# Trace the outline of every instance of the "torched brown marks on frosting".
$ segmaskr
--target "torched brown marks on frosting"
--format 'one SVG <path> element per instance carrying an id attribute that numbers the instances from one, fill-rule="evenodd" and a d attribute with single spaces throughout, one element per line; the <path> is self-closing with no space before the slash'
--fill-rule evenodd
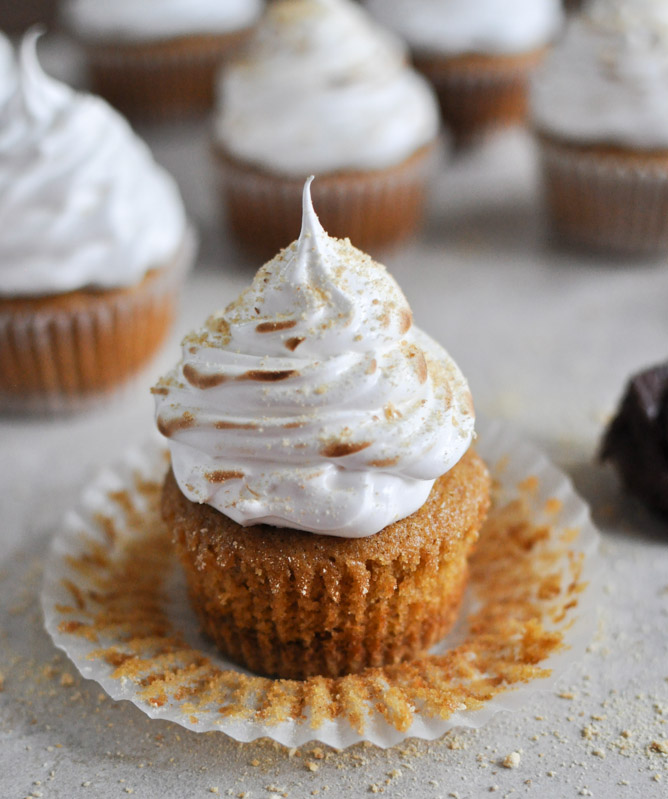
<path id="1" fill-rule="evenodd" d="M 180 430 L 187 429 L 193 426 L 195 422 L 195 418 L 191 412 L 186 411 L 181 416 L 166 420 L 160 415 L 157 420 L 157 427 L 161 434 L 166 437 L 170 437 L 176 432 Z"/>
<path id="2" fill-rule="evenodd" d="M 413 367 L 417 379 L 420 384 L 424 384 L 428 378 L 428 366 L 423 351 L 415 345 L 410 345 L 407 350 L 407 355 Z"/>
<path id="3" fill-rule="evenodd" d="M 397 465 L 400 459 L 398 456 L 381 459 L 377 459 L 369 462 L 369 465 L 375 468 L 390 468 Z"/>
<path id="4" fill-rule="evenodd" d="M 279 680 L 250 676 L 215 665 L 203 650 L 187 642 L 170 617 L 168 579 L 175 556 L 159 511 L 161 480 L 140 482 L 136 476 L 135 492 L 113 492 L 108 499 L 123 512 L 99 518 L 100 540 L 85 539 L 81 553 L 67 559 L 68 576 L 61 582 L 71 601 L 56 606 L 60 632 L 90 642 L 90 660 L 106 663 L 113 681 L 134 685 L 137 698 L 155 709 L 169 705 L 190 724 L 223 717 L 275 725 L 290 720 L 299 723 L 308 716 L 314 729 L 331 720 L 342 719 L 363 735 L 369 704 L 396 730 L 408 731 L 422 707 L 423 714 L 447 720 L 454 712 L 480 710 L 493 698 L 532 680 L 550 676 L 545 660 L 563 648 L 567 634 L 579 612 L 580 596 L 586 585 L 582 578 L 583 555 L 574 550 L 580 532 L 572 527 L 559 535 L 551 520 L 557 522 L 562 502 L 551 498 L 545 505 L 544 523 L 535 524 L 530 510 L 536 479 L 520 487 L 519 497 L 506 505 L 493 504 L 471 561 L 470 586 L 479 603 L 461 643 L 439 655 L 425 655 L 419 661 L 372 669 L 334 679 Z"/>
<path id="5" fill-rule="evenodd" d="M 259 369 L 247 371 L 239 375 L 231 376 L 219 373 L 212 373 L 208 374 L 197 369 L 190 364 L 185 364 L 183 368 L 183 373 L 185 378 L 194 387 L 205 390 L 216 387 L 231 380 L 239 381 L 276 382 L 291 378 L 299 375 L 299 371 L 294 369 L 288 370 L 263 370 Z"/>
<path id="6" fill-rule="evenodd" d="M 332 441 L 320 450 L 320 454 L 324 457 L 329 458 L 339 458 L 358 453 L 371 446 L 371 442 L 352 442 Z"/>
<path id="7" fill-rule="evenodd" d="M 288 350 L 294 352 L 297 348 L 306 338 L 302 336 L 298 336 L 289 338 L 285 341 L 285 345 Z"/>
<path id="8" fill-rule="evenodd" d="M 249 380 L 261 382 L 277 382 L 294 377 L 299 376 L 299 371 L 294 369 L 290 370 L 259 370 L 248 371 L 237 377 L 236 380 Z"/>
<path id="9" fill-rule="evenodd" d="M 287 320 L 283 321 L 273 321 L 260 323 L 256 327 L 256 332 L 263 334 L 277 332 L 294 328 L 297 324 L 296 320 Z"/>
<path id="10" fill-rule="evenodd" d="M 211 483 L 217 484 L 221 484 L 230 480 L 241 479 L 245 476 L 243 471 L 229 470 L 216 470 L 211 472 L 207 472 L 205 475 L 206 479 Z"/>
<path id="11" fill-rule="evenodd" d="M 207 389 L 219 386 L 227 380 L 227 376 L 217 373 L 207 374 L 200 371 L 190 364 L 183 365 L 183 372 L 184 376 L 189 383 L 195 387 L 201 389 Z"/>
<path id="12" fill-rule="evenodd" d="M 402 336 L 409 330 L 412 325 L 413 319 L 411 310 L 408 308 L 402 308 L 399 312 L 400 320 L 399 331 Z"/>

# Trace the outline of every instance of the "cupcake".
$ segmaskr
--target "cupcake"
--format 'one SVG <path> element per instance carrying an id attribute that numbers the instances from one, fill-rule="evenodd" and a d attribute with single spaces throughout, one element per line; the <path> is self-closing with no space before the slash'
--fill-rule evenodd
<path id="1" fill-rule="evenodd" d="M 257 673 L 297 679 L 316 674 L 335 676 L 418 657 L 445 634 L 454 622 L 467 578 L 467 561 L 488 506 L 489 475 L 471 446 L 475 419 L 468 386 L 457 366 L 437 343 L 414 326 L 405 296 L 385 269 L 346 241 L 329 238 L 313 212 L 307 181 L 300 238 L 259 270 L 251 286 L 226 308 L 210 317 L 203 328 L 185 337 L 181 363 L 155 386 L 157 426 L 169 443 L 172 467 L 163 487 L 162 512 L 183 563 L 193 606 L 204 629 L 225 655 Z"/>
<path id="2" fill-rule="evenodd" d="M 444 120 L 460 145 L 492 130 L 525 122 L 528 86 L 531 73 L 544 56 L 548 44 L 559 28 L 562 19 L 561 0 L 418 0 L 366 0 L 365 5 L 380 21 L 404 37 L 410 45 L 416 67 L 428 77 L 437 91 Z"/>
<path id="3" fill-rule="evenodd" d="M 555 233 L 569 243 L 597 249 L 634 254 L 652 254 L 668 251 L 668 4 L 655 0 L 593 0 L 580 15 L 572 18 L 564 36 L 537 75 L 532 94 L 532 113 L 541 153 L 548 215 Z"/>
<path id="4" fill-rule="evenodd" d="M 229 227 L 240 243 L 258 256 L 269 257 L 298 237 L 300 221 L 300 198 L 305 177 L 315 172 L 320 176 L 313 192 L 324 225 L 335 236 L 348 236 L 357 247 L 374 250 L 399 241 L 413 233 L 422 215 L 426 183 L 439 126 L 437 103 L 426 82 L 407 65 L 404 48 L 393 35 L 379 28 L 359 6 L 349 0 L 280 0 L 271 4 L 243 53 L 223 69 L 219 87 L 219 107 L 215 123 L 215 147 L 221 172 L 223 197 Z"/>
<path id="5" fill-rule="evenodd" d="M 86 53 L 93 89 L 126 114 L 142 119 L 166 119 L 207 112 L 213 104 L 215 74 L 220 64 L 245 37 L 262 12 L 264 0 L 67 0 L 62 13 L 65 25 L 82 44 Z"/>
<path id="6" fill-rule="evenodd" d="M 36 57 L 36 36 L 31 34 L 23 40 L 12 89 L 0 104 L 0 407 L 42 410 L 75 408 L 121 384 L 144 364 L 163 341 L 171 320 L 182 275 L 192 256 L 192 242 L 181 200 L 174 181 L 154 161 L 146 145 L 135 136 L 125 121 L 101 99 L 75 91 L 43 74 Z"/>

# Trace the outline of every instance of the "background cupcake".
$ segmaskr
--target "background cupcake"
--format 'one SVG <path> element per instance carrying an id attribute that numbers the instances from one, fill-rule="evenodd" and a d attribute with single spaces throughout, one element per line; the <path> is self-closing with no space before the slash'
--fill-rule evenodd
<path id="1" fill-rule="evenodd" d="M 219 108 L 215 124 L 215 138 L 229 225 L 240 242 L 266 258 L 296 238 L 300 223 L 300 200 L 304 178 L 317 173 L 314 195 L 324 225 L 335 236 L 349 236 L 356 245 L 370 250 L 402 239 L 414 231 L 421 217 L 430 158 L 439 128 L 437 103 L 427 83 L 406 65 L 404 49 L 395 37 L 378 27 L 360 7 L 348 0 L 279 0 L 271 4 L 243 54 L 225 67 L 220 78 Z"/>
<path id="2" fill-rule="evenodd" d="M 668 250 L 668 4 L 659 0 L 593 0 L 580 15 L 571 20 L 563 37 L 537 76 L 532 95 L 532 114 L 540 145 L 549 218 L 557 234 L 576 244 L 631 253 L 653 253 Z"/>
<path id="3" fill-rule="evenodd" d="M 221 62 L 243 39 L 261 14 L 263 1 L 257 0 L 67 0 L 63 9 L 64 23 L 84 46 L 89 66 L 93 89 L 126 114 L 143 118 L 176 118 L 185 114 L 206 112 L 212 105 L 215 73 Z"/>
<path id="4" fill-rule="evenodd" d="M 184 565 L 193 603 L 204 628 L 224 653 L 260 673 L 298 679 L 315 674 L 337 676 L 418 656 L 447 632 L 455 618 L 467 578 L 467 560 L 488 506 L 488 478 L 485 466 L 469 448 L 473 435 L 473 410 L 467 382 L 446 351 L 413 325 L 407 301 L 387 271 L 346 241 L 330 239 L 319 225 L 306 186 L 302 236 L 259 271 L 249 289 L 184 341 L 182 362 L 154 388 L 158 428 L 169 440 L 173 469 L 163 489 L 163 513 Z"/>
<path id="5" fill-rule="evenodd" d="M 416 67 L 428 77 L 436 89 L 444 119 L 460 144 L 490 130 L 523 122 L 526 115 L 528 81 L 533 68 L 542 60 L 547 45 L 558 30 L 561 22 L 561 0 L 411 0 L 365 0 L 366 7 L 382 22 L 405 38 L 410 45 Z"/>
<path id="6" fill-rule="evenodd" d="M 168 330 L 182 274 L 192 258 L 192 243 L 180 197 L 174 181 L 155 163 L 146 145 L 137 139 L 125 121 L 103 101 L 91 95 L 80 94 L 44 75 L 36 59 L 36 36 L 28 35 L 23 41 L 13 89 L 0 106 L 0 408 L 70 409 L 93 397 L 103 395 L 137 371 L 155 351 Z"/>

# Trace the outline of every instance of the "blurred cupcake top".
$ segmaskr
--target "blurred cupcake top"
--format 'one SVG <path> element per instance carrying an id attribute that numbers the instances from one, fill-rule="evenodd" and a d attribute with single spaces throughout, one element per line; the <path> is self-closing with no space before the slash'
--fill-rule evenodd
<path id="1" fill-rule="evenodd" d="M 602 143 L 648 149 L 668 149 L 668 4 L 663 0 L 592 0 L 581 14 L 572 18 L 563 37 L 537 74 L 532 93 L 532 113 L 536 126 L 544 132 L 580 143 Z"/>
<path id="2" fill-rule="evenodd" d="M 436 102 L 426 82 L 407 65 L 405 49 L 394 35 L 377 26 L 360 6 L 348 0 L 280 0 L 270 4 L 242 56 L 224 69 L 220 81 L 216 137 L 225 152 L 240 160 L 283 174 L 303 176 L 313 171 L 324 172 L 352 169 L 380 169 L 397 164 L 437 137 L 439 118 Z"/>
<path id="3" fill-rule="evenodd" d="M 552 38 L 560 26 L 562 18 L 561 0 L 365 0 L 365 4 L 373 15 L 386 25 L 404 37 L 412 48 L 421 52 L 451 55 L 474 53 L 495 54 L 511 54 L 527 52 L 543 46 Z"/>
<path id="4" fill-rule="evenodd" d="M 174 474 L 183 493 L 192 501 L 210 504 L 242 525 L 262 523 L 345 537 L 364 537 L 417 510 L 426 500 L 435 479 L 456 464 L 472 442 L 474 417 L 468 385 L 454 362 L 438 344 L 412 324 L 410 308 L 398 285 L 383 267 L 345 241 L 327 237 L 311 205 L 308 181 L 304 191 L 303 224 L 300 238 L 259 270 L 250 288 L 223 311 L 211 316 L 204 327 L 184 338 L 182 362 L 154 388 L 158 428 L 169 440 Z"/>
<path id="5" fill-rule="evenodd" d="M 86 38 L 150 41 L 178 37 L 191 34 L 218 34 L 243 29 L 255 23 L 263 8 L 263 0 L 67 0 L 63 9 L 63 16 L 70 27 Z"/>
<path id="6" fill-rule="evenodd" d="M 80 93 L 44 74 L 36 57 L 36 34 L 28 34 L 22 42 L 12 89 L 0 107 L 0 291 L 4 295 L 36 295 L 66 292 L 86 287 L 111 288 L 134 284 L 150 269 L 163 266 L 175 256 L 186 234 L 186 218 L 179 192 L 173 179 L 155 162 L 147 146 L 132 131 L 124 119 L 100 98 Z"/>

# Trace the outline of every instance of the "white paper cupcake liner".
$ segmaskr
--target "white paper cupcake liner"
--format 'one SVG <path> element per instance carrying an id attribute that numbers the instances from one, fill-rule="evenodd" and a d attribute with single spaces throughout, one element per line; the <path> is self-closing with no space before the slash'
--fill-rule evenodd
<path id="1" fill-rule="evenodd" d="M 192 35 L 166 40 L 117 44 L 92 40 L 82 42 L 88 63 L 93 90 L 129 116 L 146 121 L 165 121 L 208 112 L 214 106 L 215 82 L 218 69 L 243 42 L 251 29 L 246 28 L 235 31 Z"/>
<path id="2" fill-rule="evenodd" d="M 42 599 L 46 626 L 56 645 L 67 653 L 83 676 L 96 680 L 114 699 L 129 699 L 149 716 L 172 721 L 196 732 L 221 731 L 241 742 L 266 736 L 293 748 L 314 739 L 341 749 L 364 739 L 385 748 L 412 736 L 433 740 L 455 727 L 480 727 L 500 710 L 518 710 L 536 690 L 549 688 L 571 664 L 580 659 L 594 634 L 598 535 L 591 522 L 587 508 L 566 477 L 539 452 L 499 425 L 484 426 L 477 449 L 489 465 L 496 486 L 493 509 L 472 562 L 471 581 L 459 624 L 450 635 L 421 660 L 333 680 L 315 678 L 302 682 L 255 677 L 222 657 L 199 633 L 181 574 L 156 509 L 168 457 L 156 442 L 130 451 L 120 464 L 101 473 L 83 494 L 77 508 L 69 513 L 54 539 L 46 570 Z"/>
<path id="3" fill-rule="evenodd" d="M 668 252 L 668 158 L 660 163 L 649 157 L 645 160 L 618 153 L 599 153 L 555 142 L 546 137 L 539 137 L 539 144 L 545 194 L 550 223 L 557 235 L 574 244 L 595 249 L 633 255 L 653 255 Z"/>
<path id="4" fill-rule="evenodd" d="M 100 292 L 98 297 L 72 305 L 47 304 L 43 307 L 9 307 L 0 314 L 0 411 L 16 413 L 65 413 L 88 409 L 128 389 L 158 350 L 169 330 L 184 280 L 193 263 L 197 247 L 197 237 L 194 229 L 189 229 L 178 252 L 169 264 L 157 270 L 135 290 Z"/>
<path id="5" fill-rule="evenodd" d="M 418 150 L 399 164 L 376 170 L 319 173 L 311 188 L 314 205 L 325 229 L 334 237 L 348 237 L 354 245 L 365 251 L 378 252 L 398 244 L 415 233 L 422 222 L 429 180 L 440 154 L 441 141 L 437 140 Z M 219 177 L 220 194 L 228 227 L 236 239 L 248 252 L 264 258 L 271 257 L 298 237 L 301 224 L 301 198 L 306 175 L 294 176 L 277 173 L 244 163 L 227 154 L 220 145 L 214 144 L 214 151 Z"/>

